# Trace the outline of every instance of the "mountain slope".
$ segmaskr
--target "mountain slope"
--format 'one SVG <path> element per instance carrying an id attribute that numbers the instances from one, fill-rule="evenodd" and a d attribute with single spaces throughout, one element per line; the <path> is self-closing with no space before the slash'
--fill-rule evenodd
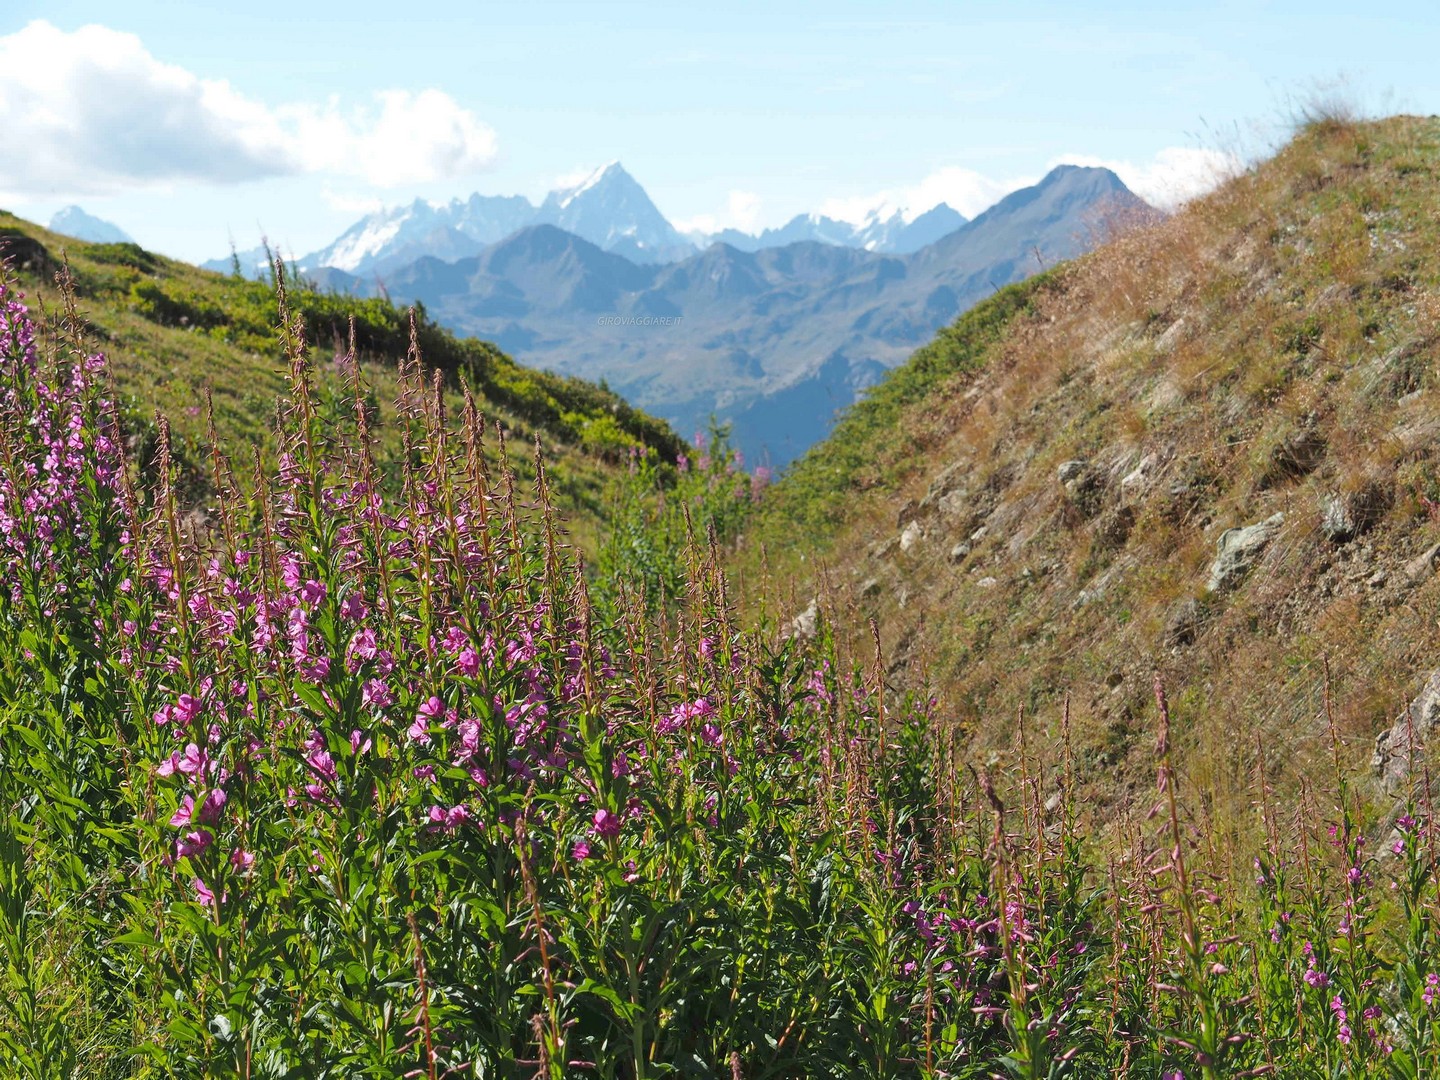
<path id="1" fill-rule="evenodd" d="M 912 253 L 935 242 L 966 224 L 967 219 L 944 202 L 908 221 L 898 212 L 882 222 L 878 219 L 859 230 L 860 243 L 869 250 L 902 254 Z"/>
<path id="2" fill-rule="evenodd" d="M 87 244 L 48 231 L 0 211 L 0 259 L 8 260 L 24 288 L 50 311 L 62 310 L 53 277 L 66 259 L 74 274 L 80 312 L 109 357 L 124 407 L 135 427 L 152 432 L 157 409 L 168 416 L 176 433 L 177 451 L 199 491 L 209 475 L 204 394 L 212 390 L 217 430 L 237 461 L 245 462 L 250 446 L 265 443 L 277 401 L 287 392 L 286 368 L 275 332 L 276 300 L 269 285 L 214 274 L 155 255 L 133 244 Z M 459 381 L 472 386 L 483 414 L 505 427 L 515 447 L 515 465 L 524 479 L 536 438 L 543 442 L 556 491 L 577 542 L 592 543 L 607 512 L 606 485 L 630 447 L 649 446 L 668 462 L 686 449 L 669 428 L 596 385 L 525 368 L 487 342 L 458 338 L 421 316 L 418 341 L 427 364 L 446 374 L 450 409 L 460 408 Z M 289 302 L 304 318 L 324 393 L 338 403 L 350 398 L 341 369 L 328 358 L 343 352 L 350 321 L 354 319 L 363 375 L 382 418 L 392 410 L 396 395 L 395 362 L 406 353 L 409 336 L 406 312 L 386 300 L 313 292 L 292 283 Z M 381 447 L 390 461 L 399 461 L 399 444 Z"/>
<path id="3" fill-rule="evenodd" d="M 1330 757 L 1324 702 L 1326 658 L 1342 763 L 1364 773 L 1375 740 L 1434 668 L 1440 616 L 1440 389 L 1439 120 L 1402 117 L 1376 124 L 1314 123 L 1273 160 L 1177 213 L 977 305 L 878 386 L 772 492 L 737 565 L 752 601 L 787 619 L 818 596 L 846 627 L 875 617 L 893 684 L 939 686 L 941 714 L 971 756 L 1011 750 L 1018 707 L 1033 716 L 1031 752 L 1059 761 L 1061 697 L 1070 694 L 1074 760 L 1086 798 L 1119 809 L 1153 781 L 1151 672 L 1164 674 L 1188 780 L 1220 815 L 1245 813 L 1260 746 L 1271 781 L 1291 788 Z M 849 639 L 861 655 L 874 656 L 868 630 Z M 1032 198 L 1022 211 L 1045 220 L 1051 211 Z"/>

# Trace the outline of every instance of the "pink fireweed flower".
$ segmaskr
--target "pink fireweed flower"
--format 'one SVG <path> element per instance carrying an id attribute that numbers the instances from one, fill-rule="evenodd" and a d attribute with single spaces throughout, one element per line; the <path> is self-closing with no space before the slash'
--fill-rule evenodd
<path id="1" fill-rule="evenodd" d="M 228 797 L 225 789 L 216 787 L 209 792 L 199 806 L 198 819 L 201 824 L 213 825 L 218 822 Z"/>
<path id="2" fill-rule="evenodd" d="M 201 702 L 188 693 L 181 693 L 172 711 L 173 718 L 179 723 L 188 724 L 198 716 L 202 707 Z"/>
<path id="3" fill-rule="evenodd" d="M 1321 989 L 1330 987 L 1330 980 L 1328 974 L 1309 966 L 1302 977 L 1306 984 L 1314 988 Z"/>
<path id="4" fill-rule="evenodd" d="M 1018 901 L 1008 901 L 1005 906 L 1006 920 L 1009 926 L 1011 939 L 1017 941 L 1030 941 L 1029 924 L 1025 914 L 1023 905 Z"/>
<path id="5" fill-rule="evenodd" d="M 620 833 L 623 823 L 620 817 L 608 809 L 601 808 L 594 813 L 592 820 L 594 833 L 600 837 L 613 838 Z"/>
<path id="6" fill-rule="evenodd" d="M 387 708 L 395 703 L 395 697 L 387 683 L 377 678 L 373 678 L 366 681 L 362 689 L 362 703 L 367 707 L 379 709 Z"/>
<path id="7" fill-rule="evenodd" d="M 473 816 L 467 805 L 461 804 L 448 808 L 438 805 L 433 805 L 429 808 L 427 816 L 430 823 L 430 830 L 435 831 L 453 832 L 462 825 L 474 821 Z"/>
<path id="8" fill-rule="evenodd" d="M 473 818 L 469 809 L 466 805 L 462 804 L 451 807 L 445 814 L 445 823 L 447 828 L 454 829 L 465 823 L 471 822 Z"/>
<path id="9" fill-rule="evenodd" d="M 471 646 L 467 644 L 457 655 L 455 663 L 456 669 L 461 675 L 473 678 L 478 674 L 480 667 L 480 657 L 477 651 Z"/>
<path id="10" fill-rule="evenodd" d="M 368 608 L 362 595 L 358 592 L 348 592 L 340 603 L 340 612 L 342 617 L 353 622 L 357 622 L 365 618 L 368 613 Z"/>
<path id="11" fill-rule="evenodd" d="M 326 749 L 317 748 L 309 753 L 305 759 L 310 768 L 320 777 L 332 783 L 337 780 L 337 771 L 332 757 Z"/>
<path id="12" fill-rule="evenodd" d="M 216 899 L 212 890 L 199 878 L 195 878 L 192 882 L 192 886 L 195 891 L 198 902 L 205 906 L 216 907 Z"/>
<path id="13" fill-rule="evenodd" d="M 692 702 L 681 702 L 657 723 L 657 733 L 663 735 L 671 734 L 679 730 L 692 719 L 706 719 L 714 714 L 714 707 L 706 698 L 702 697 Z"/>
<path id="14" fill-rule="evenodd" d="M 319 581 L 311 579 L 305 582 L 298 591 L 299 599 L 312 606 L 320 604 L 326 596 L 326 586 Z"/>
<path id="15" fill-rule="evenodd" d="M 300 561 L 294 554 L 287 554 L 281 558 L 282 580 L 288 589 L 297 589 L 302 581 Z M 288 457 L 288 455 L 282 455 L 282 459 Z"/>
<path id="16" fill-rule="evenodd" d="M 1352 1039 L 1352 1031 L 1348 1024 L 1348 1015 L 1341 997 L 1338 993 L 1332 999 L 1329 1006 L 1339 1023 L 1338 1038 L 1342 1044 L 1349 1045 Z"/>
<path id="17" fill-rule="evenodd" d="M 173 754 L 169 761 L 161 765 L 157 771 L 162 776 L 168 776 L 176 772 L 192 777 L 201 773 L 205 768 L 207 761 L 205 754 L 195 742 L 187 743 L 183 753 Z"/>
<path id="18" fill-rule="evenodd" d="M 466 756 L 475 754 L 480 748 L 481 740 L 481 725 L 476 720 L 464 720 L 458 726 L 458 731 L 460 738 L 460 747 Z"/>
<path id="19" fill-rule="evenodd" d="M 430 743 L 429 728 L 443 720 L 446 711 L 444 703 L 440 698 L 432 696 L 419 707 L 415 720 L 408 730 L 408 734 L 411 739 L 422 744 Z"/>
<path id="20" fill-rule="evenodd" d="M 177 855 L 181 857 L 193 857 L 199 855 L 209 847 L 213 840 L 212 834 L 207 829 L 199 829 L 188 833 L 177 842 Z"/>
<path id="21" fill-rule="evenodd" d="M 362 731 L 358 729 L 354 729 L 350 734 L 349 739 L 352 752 L 358 755 L 368 753 L 372 748 L 372 740 L 364 735 Z"/>
<path id="22" fill-rule="evenodd" d="M 187 794 L 182 798 L 178 808 L 169 820 L 170 827 L 182 828 L 190 824 L 194 811 L 194 796 Z"/>
<path id="23" fill-rule="evenodd" d="M 575 843 L 571 850 L 572 858 L 576 861 L 582 861 L 590 858 L 592 854 L 592 850 L 589 843 L 583 839 Z"/>
<path id="24" fill-rule="evenodd" d="M 358 631 L 352 638 L 348 648 L 348 652 L 361 660 L 374 660 L 378 654 L 377 640 L 373 630 L 366 628 Z"/>

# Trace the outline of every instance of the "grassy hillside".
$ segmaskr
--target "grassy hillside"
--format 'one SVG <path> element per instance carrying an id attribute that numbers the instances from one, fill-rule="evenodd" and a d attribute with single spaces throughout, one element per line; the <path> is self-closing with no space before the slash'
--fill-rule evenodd
<path id="1" fill-rule="evenodd" d="M 1331 752 L 1322 715 L 1325 657 L 1344 763 L 1363 772 L 1374 741 L 1433 669 L 1440 599 L 1432 552 L 1440 541 L 1440 387 L 1440 120 L 1400 117 L 1376 123 L 1313 122 L 1276 156 L 1163 222 L 1125 235 L 1088 257 L 997 295 L 959 320 L 860 404 L 773 492 L 739 559 L 748 593 L 759 604 L 785 582 L 772 613 L 789 618 L 819 594 L 863 655 L 874 655 L 866 619 L 876 618 L 892 682 L 937 688 L 940 716 L 973 752 L 1005 751 L 1022 705 L 1056 738 L 1062 696 L 1072 696 L 1077 766 L 1088 796 L 1103 806 L 1121 802 L 1149 767 L 1151 675 L 1158 669 L 1172 688 L 1178 741 L 1191 777 L 1215 801 L 1250 785 L 1261 743 L 1280 782 L 1293 785 Z M 1268 521 L 1274 524 L 1237 538 L 1265 541 L 1219 588 L 1208 588 L 1225 531 Z"/>
<path id="2" fill-rule="evenodd" d="M 476 415 L 446 416 L 416 366 L 370 369 L 391 407 L 378 476 L 370 409 L 335 400 L 338 375 L 310 378 L 292 332 L 280 357 L 253 361 L 292 370 L 273 434 L 243 401 L 245 365 L 226 374 L 227 431 L 267 437 L 256 482 L 215 499 L 208 539 L 187 528 L 175 462 L 116 431 L 105 361 L 68 336 L 50 340 L 0 280 L 0 1073 L 29 1080 L 688 1077 L 1016 1080 L 1440 1076 L 1440 851 L 1428 774 L 1396 777 L 1386 806 L 1366 807 L 1352 775 L 1393 691 L 1424 666 L 1437 612 L 1433 420 L 1430 169 L 1440 147 L 1434 123 L 1314 126 L 1275 162 L 1176 219 L 978 308 L 878 392 L 752 519 L 748 554 L 806 601 L 826 559 L 825 607 L 782 640 L 737 618 L 719 556 L 756 490 L 717 439 L 662 485 L 649 456 L 624 471 L 597 589 L 558 539 L 544 482 L 529 506 L 506 471 L 484 467 Z M 86 303 L 110 317 L 132 395 L 165 347 L 197 382 L 196 354 L 223 364 L 243 306 L 204 307 L 232 285 L 157 264 L 121 290 L 92 257 Z M 567 415 L 554 384 L 425 328 L 428 343 L 497 400 L 506 381 L 555 387 L 535 427 L 569 467 L 601 469 L 595 417 L 636 438 L 644 422 L 620 411 Z M 394 309 L 350 306 L 368 334 L 399 333 Z M 1335 659 L 1334 703 L 1321 701 L 1320 655 Z M 1416 724 L 1434 725 L 1440 674 Z M 215 355 L 181 348 L 214 333 Z M 1225 810 L 1255 807 L 1243 832 Z"/>
<path id="3" fill-rule="evenodd" d="M 243 462 L 250 446 L 264 446 L 278 400 L 285 393 L 288 370 L 278 335 L 276 297 L 270 285 L 218 275 L 150 253 L 133 244 L 92 244 L 55 234 L 0 211 L 0 250 L 36 304 L 54 314 L 62 305 L 53 275 L 67 263 L 73 275 L 80 313 L 114 370 L 123 407 L 141 428 L 157 410 L 169 416 L 184 456 L 203 463 L 207 424 L 203 407 L 205 390 L 213 392 L 216 425 L 223 443 Z M 523 473 L 539 436 L 552 467 L 557 497 L 578 540 L 593 545 L 596 520 L 606 512 L 602 495 L 607 477 L 631 447 L 652 447 L 668 462 L 685 449 L 667 425 L 633 408 L 615 394 L 584 381 L 524 368 L 489 343 L 456 337 L 435 325 L 421 308 L 417 327 L 424 363 L 446 373 L 452 405 L 458 408 L 461 382 L 471 386 L 485 415 L 506 429 Z M 320 361 L 346 352 L 350 320 L 355 320 L 357 352 L 384 430 L 398 393 L 397 368 L 410 342 L 407 311 L 381 299 L 359 299 L 320 292 L 301 283 L 291 286 L 290 306 L 304 318 L 313 358 Z M 322 391 L 333 395 L 345 392 L 339 364 L 319 362 Z"/>

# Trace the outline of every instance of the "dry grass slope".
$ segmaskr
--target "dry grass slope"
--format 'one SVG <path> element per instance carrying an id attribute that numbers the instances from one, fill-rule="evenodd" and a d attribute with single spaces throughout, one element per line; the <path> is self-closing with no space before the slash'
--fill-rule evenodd
<path id="1" fill-rule="evenodd" d="M 872 650 L 866 617 L 875 618 L 893 683 L 934 685 L 963 746 L 976 757 L 1010 749 L 1021 706 L 1057 740 L 1062 695 L 1072 695 L 1078 762 L 1090 801 L 1113 809 L 1150 780 L 1150 677 L 1157 668 L 1169 683 L 1188 782 L 1223 814 L 1245 806 L 1260 747 L 1281 787 L 1294 787 L 1330 751 L 1322 707 L 1326 657 L 1345 762 L 1363 772 L 1373 740 L 1435 666 L 1440 582 L 1432 571 L 1440 493 L 1440 120 L 1410 117 L 1363 123 L 1317 117 L 1278 155 L 1161 223 L 1130 232 L 1036 285 L 1003 332 L 980 341 L 979 354 L 845 451 L 869 470 L 832 468 L 840 451 L 822 446 L 780 489 L 738 556 L 738 571 L 757 606 L 785 581 L 784 617 L 821 594 L 858 651 Z M 1284 522 L 1225 588 L 1207 589 L 1222 534 L 1282 514 Z M 816 524 L 815 506 L 844 497 L 848 512 L 832 528 Z M 837 490 L 811 492 L 820 472 Z"/>

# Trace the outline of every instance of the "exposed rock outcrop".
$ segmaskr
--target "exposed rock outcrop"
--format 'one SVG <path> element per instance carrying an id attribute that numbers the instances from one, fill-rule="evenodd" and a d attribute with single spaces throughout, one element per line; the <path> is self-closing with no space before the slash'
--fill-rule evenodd
<path id="1" fill-rule="evenodd" d="M 1371 766 L 1386 792 L 1393 794 L 1402 789 L 1410 774 L 1412 759 L 1418 759 L 1440 721 L 1440 668 L 1430 674 L 1423 687 L 1390 728 L 1377 736 Z"/>
<path id="2" fill-rule="evenodd" d="M 1326 497 L 1322 509 L 1321 531 L 1332 543 L 1343 544 L 1367 532 L 1381 520 L 1393 504 L 1393 493 L 1388 487 L 1376 482 L 1370 482 L 1352 491 Z"/>
<path id="3" fill-rule="evenodd" d="M 1075 519 L 1084 520 L 1094 516 L 1101 509 L 1104 491 L 1102 478 L 1087 460 L 1080 459 L 1064 461 L 1058 468 L 1057 475 L 1072 522 L 1077 523 Z"/>
<path id="4" fill-rule="evenodd" d="M 819 617 L 818 598 L 812 598 L 807 608 L 793 619 L 790 624 L 790 636 L 807 639 L 815 636 L 818 626 Z"/>
<path id="5" fill-rule="evenodd" d="M 1207 585 L 1208 592 L 1219 592 L 1234 587 L 1246 576 L 1261 553 L 1283 524 L 1285 516 L 1281 511 L 1262 521 L 1245 527 L 1226 530 L 1219 539 L 1217 546 L 1217 556 L 1212 565 Z"/>
<path id="6" fill-rule="evenodd" d="M 1181 648 L 1194 642 L 1203 618 L 1204 608 L 1199 600 L 1192 597 L 1177 604 L 1171 610 L 1166 620 L 1162 636 L 1163 644 L 1170 649 Z"/>

